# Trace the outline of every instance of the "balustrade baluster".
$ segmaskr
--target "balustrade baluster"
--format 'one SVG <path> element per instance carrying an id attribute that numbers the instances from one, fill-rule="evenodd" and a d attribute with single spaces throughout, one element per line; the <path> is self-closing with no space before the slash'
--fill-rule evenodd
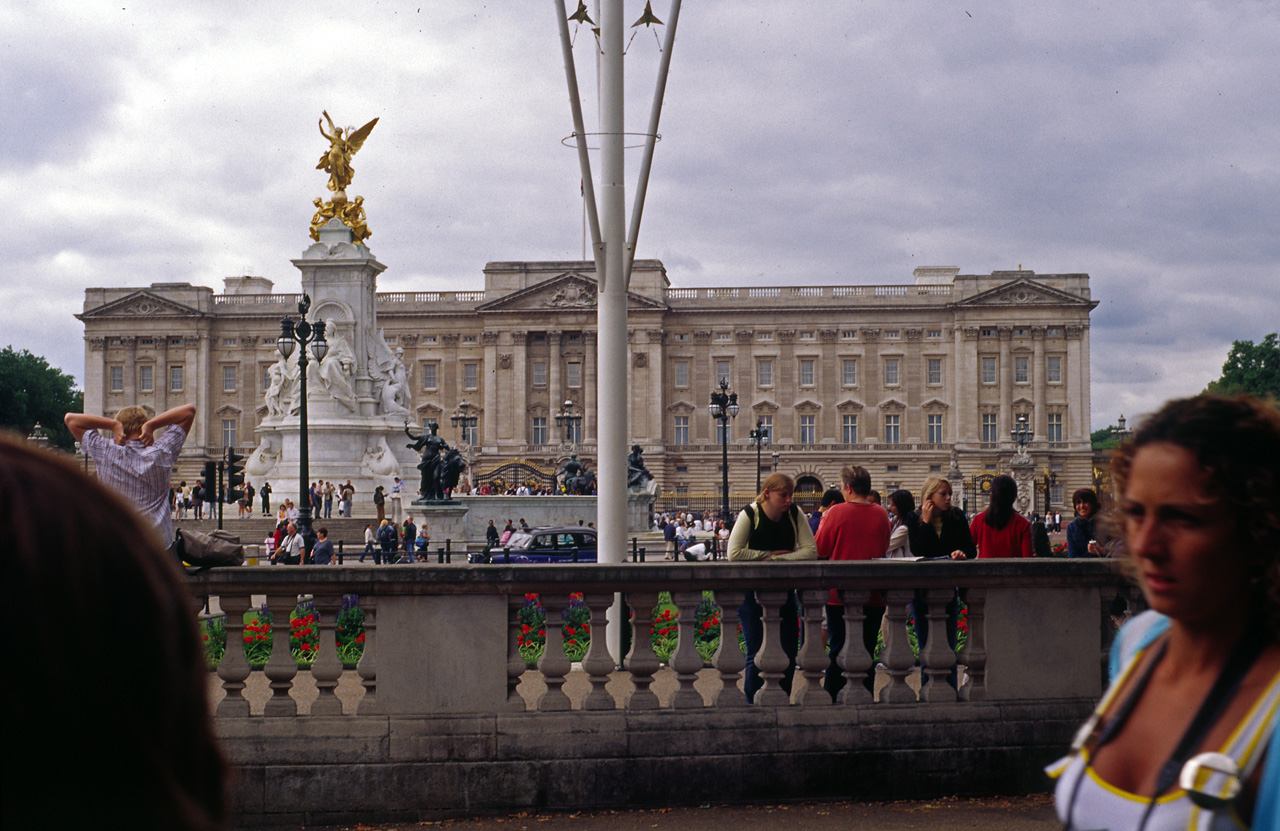
<path id="1" fill-rule="evenodd" d="M 961 696 L 965 701 L 985 701 L 985 667 L 987 655 L 985 645 L 985 603 L 986 589 L 971 589 L 967 593 L 967 637 L 961 660 L 969 677 L 969 684 L 963 690 Z"/>
<path id="2" fill-rule="evenodd" d="M 542 712 L 571 710 L 572 706 L 571 701 L 562 688 L 567 674 L 571 668 L 571 663 L 565 655 L 563 645 L 563 605 L 555 609 L 548 601 L 548 595 L 542 594 L 542 601 L 546 614 L 544 625 L 545 633 L 545 644 L 543 653 L 538 661 L 537 666 L 543 677 L 546 690 L 537 702 L 537 709 Z"/>
<path id="3" fill-rule="evenodd" d="M 915 664 L 915 657 L 911 649 L 907 625 L 907 605 L 915 595 L 912 589 L 898 589 L 883 592 L 886 602 L 884 633 L 885 646 L 881 659 L 889 678 L 889 685 L 881 692 L 880 701 L 884 703 L 913 703 L 917 701 L 916 693 L 908 686 L 906 680 Z"/>
<path id="4" fill-rule="evenodd" d="M 781 644 L 781 622 L 780 611 L 790 595 L 788 591 L 764 591 L 756 590 L 755 597 L 762 610 L 763 640 L 761 647 L 755 657 L 755 663 L 760 672 L 762 683 L 754 698 L 754 703 L 759 706 L 785 706 L 790 704 L 790 693 L 781 687 L 790 661 Z"/>
<path id="5" fill-rule="evenodd" d="M 824 686 L 824 676 L 831 660 L 823 646 L 823 619 L 829 594 L 828 589 L 797 592 L 798 599 L 804 609 L 803 622 L 804 643 L 798 654 L 798 666 L 808 685 L 797 703 L 806 706 L 824 706 L 832 704 L 832 700 Z"/>
<path id="6" fill-rule="evenodd" d="M 226 648 L 217 669 L 218 676 L 222 679 L 225 696 L 218 706 L 216 712 L 219 717 L 249 717 L 251 708 L 243 694 L 251 669 L 245 653 L 243 640 L 244 616 L 250 606 L 250 598 L 246 595 L 219 596 L 219 604 L 225 614 Z"/>
<path id="7" fill-rule="evenodd" d="M 299 597 L 295 594 L 285 595 L 269 593 L 266 598 L 266 607 L 272 613 L 272 648 L 270 657 L 263 671 L 269 681 L 272 697 L 265 703 L 264 716 L 297 716 L 297 701 L 289 694 L 298 671 L 297 664 L 290 647 L 290 614 L 296 607 Z"/>
<path id="8" fill-rule="evenodd" d="M 377 654 L 376 646 L 377 624 L 376 618 L 377 610 L 377 597 L 358 596 L 358 601 L 364 614 L 364 628 L 365 640 L 361 658 L 357 664 L 357 672 L 365 692 L 358 704 L 357 711 L 358 715 L 373 715 L 379 712 L 376 692 L 377 682 L 377 670 L 376 666 Z"/>
<path id="9" fill-rule="evenodd" d="M 337 651 L 337 615 L 342 605 L 342 596 L 335 594 L 316 595 L 312 600 L 319 619 L 318 624 L 319 634 L 316 657 L 311 670 L 319 694 L 311 708 L 311 716 L 342 716 L 342 705 L 336 694 L 336 687 L 344 669 Z"/>
<path id="10" fill-rule="evenodd" d="M 519 644 L 522 624 L 519 615 L 520 610 L 524 607 L 526 600 L 523 594 L 507 595 L 508 615 L 507 710 L 522 712 L 528 709 L 525 700 L 517 691 L 523 674 L 528 668 L 521 653 Z"/>
<path id="11" fill-rule="evenodd" d="M 745 665 L 745 656 L 739 644 L 737 603 L 741 600 L 742 592 L 718 590 L 713 593 L 720 608 L 721 630 L 720 644 L 713 658 L 713 663 L 718 673 L 721 686 L 713 693 L 712 704 L 716 708 L 745 707 L 747 703 L 738 683 Z"/>
<path id="12" fill-rule="evenodd" d="M 839 694 L 839 703 L 843 705 L 874 703 L 874 693 L 866 689 L 864 683 L 873 664 L 872 656 L 868 655 L 862 641 L 862 634 L 865 618 L 864 608 L 869 600 L 870 591 L 847 589 L 842 592 L 844 603 L 845 642 L 838 659 L 845 682 Z"/>
<path id="13" fill-rule="evenodd" d="M 678 688 L 671 698 L 671 707 L 675 709 L 702 708 L 704 704 L 701 694 L 697 692 L 694 685 L 703 662 L 696 648 L 696 613 L 703 596 L 700 591 L 672 592 L 672 599 L 678 610 L 678 645 L 668 664 L 676 673 Z"/>
<path id="14" fill-rule="evenodd" d="M 958 683 L 958 670 L 955 651 L 947 639 L 947 606 L 956 601 L 954 588 L 930 588 L 923 591 L 928 608 L 927 616 L 929 637 L 927 645 L 920 650 L 921 675 L 921 700 L 932 702 L 955 701 L 958 693 L 950 687 L 947 676 L 955 669 Z"/>
<path id="15" fill-rule="evenodd" d="M 631 647 L 623 664 L 630 676 L 634 688 L 627 695 L 625 705 L 627 709 L 642 710 L 659 709 L 660 702 L 656 694 L 649 689 L 659 665 L 658 659 L 652 648 L 652 627 L 653 609 L 658 603 L 657 592 L 632 592 L 627 595 L 632 614 L 632 638 Z"/>
<path id="16" fill-rule="evenodd" d="M 617 709 L 617 703 L 607 689 L 608 678 L 615 668 L 615 663 L 607 648 L 607 613 L 614 600 L 613 593 L 584 594 L 584 601 L 591 613 L 591 633 L 588 649 L 582 663 L 592 688 L 583 701 L 583 710 Z"/>

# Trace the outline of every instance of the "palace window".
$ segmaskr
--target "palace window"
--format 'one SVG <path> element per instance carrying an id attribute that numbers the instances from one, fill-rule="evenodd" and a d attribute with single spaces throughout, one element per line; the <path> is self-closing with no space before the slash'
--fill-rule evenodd
<path id="1" fill-rule="evenodd" d="M 1048 383 L 1058 384 L 1062 382 L 1062 356 L 1048 356 L 1046 359 L 1046 379 Z"/>
<path id="2" fill-rule="evenodd" d="M 583 382 L 582 363 L 577 361 L 567 362 L 565 383 L 567 388 L 581 388 Z"/>
<path id="3" fill-rule="evenodd" d="M 844 444 L 856 444 L 858 441 L 858 416 L 855 414 L 846 414 L 842 416 L 842 440 Z"/>
<path id="4" fill-rule="evenodd" d="M 942 358 L 928 358 L 926 362 L 926 383 L 929 385 L 941 385 L 943 377 Z"/>
<path id="5" fill-rule="evenodd" d="M 548 444 L 548 418 L 544 416 L 532 417 L 531 432 L 531 443 L 534 445 L 543 445 Z"/>
<path id="6" fill-rule="evenodd" d="M 900 382 L 900 360 L 897 358 L 886 358 L 884 365 L 884 384 L 887 386 L 897 386 Z"/>
<path id="7" fill-rule="evenodd" d="M 842 384 L 845 386 L 857 386 L 857 359 L 842 359 Z"/>
<path id="8" fill-rule="evenodd" d="M 689 416 L 674 416 L 673 444 L 678 445 L 688 445 L 690 437 L 689 430 Z"/>
<path id="9" fill-rule="evenodd" d="M 236 447 L 237 443 L 237 423 L 235 419 L 222 419 L 222 446 L 232 448 Z"/>
<path id="10" fill-rule="evenodd" d="M 149 365 L 141 365 L 139 368 L 139 392 L 150 393 L 154 391 L 154 368 Z"/>
<path id="11" fill-rule="evenodd" d="M 943 416 L 939 413 L 932 413 L 927 415 L 927 442 L 933 444 L 939 444 L 943 443 Z"/>
<path id="12" fill-rule="evenodd" d="M 981 357 L 981 380 L 983 384 L 993 384 L 997 383 L 997 359 L 994 357 Z"/>
<path id="13" fill-rule="evenodd" d="M 1059 412 L 1057 413 L 1049 413 L 1047 417 L 1048 440 L 1052 443 L 1060 443 L 1064 441 L 1064 423 L 1063 414 Z"/>
<path id="14" fill-rule="evenodd" d="M 997 416 L 993 413 L 983 413 L 981 419 L 981 441 L 984 443 L 993 443 L 998 442 L 996 422 Z"/>
<path id="15" fill-rule="evenodd" d="M 438 364 L 434 363 L 426 363 L 422 365 L 422 386 L 424 390 L 434 390 L 438 388 Z"/>
<path id="16" fill-rule="evenodd" d="M 802 386 L 813 386 L 815 383 L 815 361 L 811 359 L 802 359 L 799 363 L 799 384 Z"/>
<path id="17" fill-rule="evenodd" d="M 181 392 L 184 388 L 184 374 L 182 365 L 171 365 L 169 368 L 169 388 L 171 392 Z"/>
<path id="18" fill-rule="evenodd" d="M 123 366 L 111 366 L 109 369 L 109 388 L 111 392 L 119 393 L 123 391 Z"/>
<path id="19" fill-rule="evenodd" d="M 547 362 L 543 361 L 532 361 L 532 385 L 535 387 L 543 387 L 547 386 Z"/>
<path id="20" fill-rule="evenodd" d="M 1014 381 L 1018 384 L 1025 384 L 1029 383 L 1029 357 L 1025 356 L 1014 356 Z"/>
<path id="21" fill-rule="evenodd" d="M 884 434 L 885 443 L 890 444 L 900 444 L 900 432 L 901 416 L 898 414 L 886 414 L 884 418 L 885 436 Z"/>
<path id="22" fill-rule="evenodd" d="M 773 383 L 772 370 L 772 359 L 760 359 L 758 362 L 758 387 L 771 387 Z"/>
<path id="23" fill-rule="evenodd" d="M 223 392 L 235 392 L 237 387 L 236 369 L 236 365 L 225 365 L 222 367 L 223 383 Z"/>
<path id="24" fill-rule="evenodd" d="M 731 367 L 731 362 L 724 360 L 719 360 L 715 362 L 716 381 L 717 385 L 723 382 L 727 383 L 730 379 Z"/>
<path id="25" fill-rule="evenodd" d="M 466 390 L 474 390 L 478 389 L 478 369 L 479 365 L 476 363 L 465 363 L 463 366 L 463 388 Z"/>
<path id="26" fill-rule="evenodd" d="M 689 362 L 681 360 L 673 362 L 673 383 L 675 387 L 682 388 L 689 386 Z"/>
<path id="27" fill-rule="evenodd" d="M 926 339 L 941 339 L 942 335 L 942 330 L 926 330 Z"/>
<path id="28" fill-rule="evenodd" d="M 801 444 L 814 444 L 816 440 L 816 436 L 815 415 L 801 415 L 799 421 L 799 440 Z"/>

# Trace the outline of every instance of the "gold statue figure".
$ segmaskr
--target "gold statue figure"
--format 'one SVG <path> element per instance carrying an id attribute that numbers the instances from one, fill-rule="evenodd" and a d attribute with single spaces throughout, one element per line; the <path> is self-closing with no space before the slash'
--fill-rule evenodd
<path id="1" fill-rule="evenodd" d="M 355 243 L 360 244 L 371 235 L 363 205 L 363 197 L 358 196 L 352 201 L 348 201 L 345 190 L 352 180 L 354 171 L 351 165 L 351 157 L 359 151 L 379 119 L 375 118 L 359 129 L 337 127 L 326 111 L 322 111 L 323 119 L 328 121 L 330 132 L 325 132 L 324 121 L 318 122 L 320 134 L 330 141 L 330 148 L 321 156 L 316 168 L 329 173 L 328 189 L 334 194 L 329 201 L 323 201 L 319 196 L 314 199 L 316 210 L 310 225 L 310 237 L 319 242 L 319 229 L 331 219 L 337 218 L 351 229 Z"/>
<path id="2" fill-rule="evenodd" d="M 316 168 L 330 174 L 328 189 L 335 193 L 335 202 L 345 202 L 345 188 L 351 183 L 354 171 L 351 165 L 351 158 L 360 149 L 379 119 L 377 117 L 356 131 L 347 127 L 345 138 L 343 128 L 337 127 L 326 111 L 322 111 L 322 117 L 329 122 L 330 133 L 325 132 L 323 122 L 318 123 L 320 134 L 330 141 L 330 149 L 321 156 Z"/>

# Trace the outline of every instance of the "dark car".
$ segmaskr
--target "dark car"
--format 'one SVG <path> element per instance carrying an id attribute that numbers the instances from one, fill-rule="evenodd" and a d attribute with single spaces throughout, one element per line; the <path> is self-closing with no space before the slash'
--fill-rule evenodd
<path id="1" fill-rule="evenodd" d="M 534 528 L 527 532 L 515 532 L 505 545 L 491 548 L 487 556 L 483 554 L 472 554 L 469 558 L 470 562 L 513 563 L 548 563 L 597 562 L 597 539 L 595 529 L 579 526 Z"/>

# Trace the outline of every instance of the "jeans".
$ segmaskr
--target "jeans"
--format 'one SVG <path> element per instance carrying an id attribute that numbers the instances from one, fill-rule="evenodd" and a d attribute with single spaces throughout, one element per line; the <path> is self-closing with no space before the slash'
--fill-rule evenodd
<path id="1" fill-rule="evenodd" d="M 955 651 L 957 640 L 958 606 L 958 595 L 954 595 L 946 606 L 946 636 L 952 660 L 950 670 L 947 676 L 947 681 L 953 688 L 957 688 L 958 671 L 955 659 Z M 917 590 L 910 606 L 919 648 L 922 654 L 929 638 L 929 622 L 927 616 L 929 608 L 923 590 Z M 928 679 L 922 670 L 921 685 L 927 684 Z"/>
<path id="2" fill-rule="evenodd" d="M 351 509 L 352 505 L 351 500 L 343 500 L 341 509 L 343 517 L 350 518 L 351 516 Z"/>
<path id="3" fill-rule="evenodd" d="M 830 663 L 824 679 L 824 687 L 834 701 L 846 682 L 838 662 L 838 657 L 844 646 L 846 638 L 846 630 L 843 605 L 827 604 L 826 609 Z M 863 606 L 864 619 L 862 635 L 863 645 L 872 661 L 863 683 L 869 692 L 874 692 L 875 672 L 874 656 L 882 619 L 885 613 L 885 606 Z"/>
<path id="4" fill-rule="evenodd" d="M 331 514 L 332 506 L 333 501 L 332 498 L 325 498 L 323 503 L 324 505 L 324 518 L 331 518 Z"/>
<path id="5" fill-rule="evenodd" d="M 764 631 L 762 618 L 763 610 L 755 599 L 754 592 L 747 591 L 738 612 L 746 649 L 746 663 L 744 671 L 744 692 L 748 701 L 753 703 L 755 694 L 764 685 L 755 662 L 755 657 L 763 643 Z M 788 592 L 788 598 L 780 610 L 780 642 L 789 662 L 780 685 L 782 690 L 790 694 L 795 671 L 799 640 L 799 618 L 797 597 L 794 592 Z"/>

